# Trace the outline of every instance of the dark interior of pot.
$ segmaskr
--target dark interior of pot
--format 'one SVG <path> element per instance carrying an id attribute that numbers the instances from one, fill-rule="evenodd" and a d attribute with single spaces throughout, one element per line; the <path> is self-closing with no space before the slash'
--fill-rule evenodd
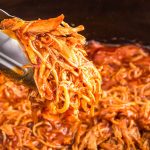
<path id="1" fill-rule="evenodd" d="M 150 1 L 142 0 L 106 0 L 60 0 L 12 0 L 1 0 L 0 3 L 1 8 L 16 16 L 29 20 L 33 19 L 55 17 L 63 13 L 65 16 L 65 21 L 70 23 L 72 25 L 77 25 L 82 24 L 85 26 L 85 30 L 83 33 L 88 40 L 94 39 L 100 41 L 110 43 L 137 43 L 135 42 L 141 43 L 145 45 L 150 45 L 150 35 L 149 37 L 150 29 Z"/>

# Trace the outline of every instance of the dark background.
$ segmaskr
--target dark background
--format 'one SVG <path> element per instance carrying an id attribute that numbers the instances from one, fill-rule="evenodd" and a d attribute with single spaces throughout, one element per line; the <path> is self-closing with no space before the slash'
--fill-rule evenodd
<path id="1" fill-rule="evenodd" d="M 146 45 L 150 45 L 150 0 L 0 0 L 0 8 L 1 8 L 7 11 L 11 14 L 22 18 L 28 20 L 40 18 L 45 18 L 54 17 L 63 13 L 65 16 L 65 21 L 76 25 L 83 24 L 85 27 L 85 31 L 82 33 L 89 39 L 95 39 L 100 41 L 112 43 L 123 42 L 140 42 Z"/>

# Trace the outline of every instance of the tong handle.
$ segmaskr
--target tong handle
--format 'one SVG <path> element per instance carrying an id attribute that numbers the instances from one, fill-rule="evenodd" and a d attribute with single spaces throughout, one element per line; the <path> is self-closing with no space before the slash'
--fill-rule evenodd
<path id="1" fill-rule="evenodd" d="M 16 16 L 13 16 L 4 11 L 5 10 L 0 9 L 0 21 L 3 21 L 1 20 L 12 18 Z"/>
<path id="2" fill-rule="evenodd" d="M 4 32 L 5 31 L 0 30 L 0 71 L 4 73 L 10 77 L 11 77 L 20 81 L 28 85 L 35 86 L 34 80 L 33 77 L 33 69 L 31 68 L 26 68 L 23 66 L 30 64 L 29 60 L 28 59 L 25 54 L 24 50 L 22 46 L 18 41 L 17 38 L 13 38 Z M 15 36 L 16 35 L 12 36 L 15 37 Z"/>

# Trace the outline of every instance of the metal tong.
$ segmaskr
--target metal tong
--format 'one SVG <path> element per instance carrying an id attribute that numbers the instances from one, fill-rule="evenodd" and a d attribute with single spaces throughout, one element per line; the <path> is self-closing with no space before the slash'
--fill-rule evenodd
<path id="1" fill-rule="evenodd" d="M 18 40 L 13 38 L 6 33 L 1 30 L 0 31 L 0 71 L 4 73 L 10 77 L 23 83 L 27 85 L 34 86 L 35 86 L 35 83 L 33 77 L 33 69 L 31 68 L 27 68 L 23 66 L 30 64 L 30 62 L 24 51 L 23 47 L 18 41 Z M 4 10 L 0 9 L 0 21 L 4 20 L 5 19 L 12 18 L 15 16 L 10 15 L 6 12 Z"/>

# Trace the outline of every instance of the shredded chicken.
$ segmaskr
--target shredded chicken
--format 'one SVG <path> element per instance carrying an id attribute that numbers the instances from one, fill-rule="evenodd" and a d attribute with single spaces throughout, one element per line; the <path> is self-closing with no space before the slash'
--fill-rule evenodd
<path id="1" fill-rule="evenodd" d="M 76 150 L 138 150 L 150 150 L 150 55 L 140 45 L 113 46 L 105 45 L 98 42 L 89 42 L 85 47 L 85 38 L 76 32 L 83 30 L 83 26 L 79 26 L 75 28 L 71 27 L 63 21 L 64 16 L 60 15 L 59 17 L 46 20 L 25 21 L 15 18 L 2 21 L 0 25 L 1 29 L 10 30 L 15 33 L 22 43 L 27 53 L 32 64 L 28 67 L 34 67 L 34 78 L 37 84 L 38 90 L 34 90 L 24 86 L 9 79 L 0 73 L 0 149 L 17 150 L 30 150 L 28 149 L 39 150 L 60 149 L 67 150 L 71 149 Z M 86 48 L 90 62 L 88 59 L 84 48 Z"/>

